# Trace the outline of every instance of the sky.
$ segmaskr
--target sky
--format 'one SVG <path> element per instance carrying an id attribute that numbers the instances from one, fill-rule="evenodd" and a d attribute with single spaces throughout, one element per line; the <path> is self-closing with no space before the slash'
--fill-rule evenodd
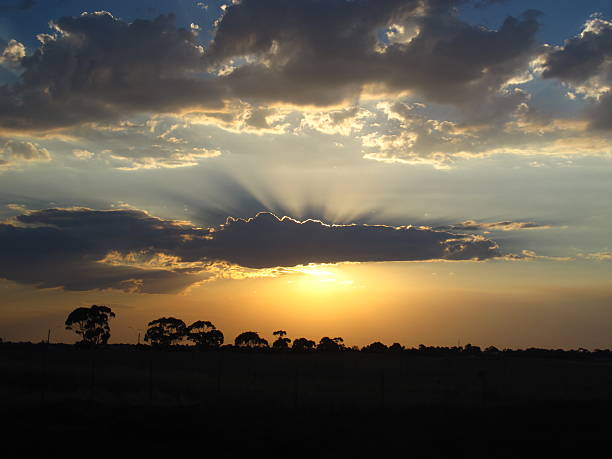
<path id="1" fill-rule="evenodd" d="M 496 347 L 612 348 L 612 295 L 612 5 L 609 1 L 435 0 L 332 0 L 142 1 L 0 0 L 0 338 L 13 341 L 41 341 L 50 329 L 52 340 L 71 343 L 78 338 L 62 325 L 75 307 L 103 304 L 112 307 L 111 342 L 135 342 L 151 320 L 164 316 L 213 321 L 230 343 L 241 331 L 252 330 L 271 340 L 273 330 L 287 330 L 290 338 L 340 336 L 350 345 L 399 342 L 407 346 L 471 344 Z"/>

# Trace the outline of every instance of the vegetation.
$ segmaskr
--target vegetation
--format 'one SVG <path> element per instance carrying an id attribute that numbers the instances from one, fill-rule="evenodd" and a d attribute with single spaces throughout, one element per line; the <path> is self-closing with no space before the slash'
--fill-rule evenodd
<path id="1" fill-rule="evenodd" d="M 271 346 L 267 340 L 254 331 L 244 331 L 235 338 L 233 345 L 224 343 L 224 334 L 211 321 L 199 320 L 187 326 L 183 320 L 172 317 L 162 317 L 148 323 L 148 328 L 144 337 L 145 342 L 150 342 L 151 346 L 160 349 L 195 347 L 201 350 L 257 350 L 262 352 L 291 350 L 298 352 L 327 352 L 400 353 L 433 356 L 463 355 L 470 356 L 484 355 L 488 356 L 501 355 L 566 358 L 582 358 L 592 356 L 600 358 L 612 358 L 612 351 L 597 349 L 591 352 L 583 348 L 572 350 L 531 348 L 522 350 L 500 349 L 494 346 L 488 346 L 483 350 L 478 346 L 472 345 L 445 347 L 420 345 L 416 348 L 407 348 L 396 342 L 388 346 L 378 340 L 360 348 L 356 346 L 346 346 L 342 337 L 322 337 L 318 344 L 313 340 L 303 337 L 293 340 L 287 337 L 288 332 L 281 329 L 272 332 L 272 336 L 276 337 Z M 79 307 L 72 311 L 65 320 L 66 328 L 83 337 L 79 344 L 96 345 L 107 345 L 110 335 L 109 319 L 115 317 L 115 313 L 107 306 L 92 305 L 91 307 Z M 183 346 L 186 341 L 190 342 L 195 346 Z M 4 343 L 6 347 L 15 343 Z"/>
<path id="2" fill-rule="evenodd" d="M 291 343 L 291 339 L 287 338 L 286 339 L 287 332 L 283 330 L 278 330 L 273 332 L 273 336 L 277 336 L 277 338 L 273 343 L 273 349 L 278 350 L 285 350 L 289 348 L 289 344 Z"/>
<path id="3" fill-rule="evenodd" d="M 224 334 L 219 330 L 209 321 L 200 321 L 193 322 L 187 329 L 187 338 L 199 347 L 203 349 L 217 349 L 224 343 Z"/>
<path id="4" fill-rule="evenodd" d="M 97 345 L 106 344 L 110 337 L 110 327 L 108 322 L 110 318 L 115 317 L 115 315 L 109 307 L 105 306 L 92 305 L 91 307 L 79 307 L 72 311 L 68 316 L 65 322 L 66 329 L 71 330 L 82 337 L 81 343 L 89 345 Z"/>
<path id="5" fill-rule="evenodd" d="M 162 317 L 148 323 L 148 328 L 143 339 L 147 342 L 151 342 L 153 346 L 167 347 L 180 342 L 186 337 L 187 331 L 187 326 L 182 320 L 171 317 Z"/>
<path id="6" fill-rule="evenodd" d="M 268 348 L 269 346 L 268 341 L 263 338 L 261 338 L 257 332 L 249 331 L 242 333 L 235 338 L 235 346 L 237 347 L 253 349 L 256 348 Z"/>

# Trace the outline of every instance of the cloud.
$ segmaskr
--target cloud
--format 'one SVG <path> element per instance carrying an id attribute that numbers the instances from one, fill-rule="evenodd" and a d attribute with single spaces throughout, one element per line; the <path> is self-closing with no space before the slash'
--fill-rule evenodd
<path id="1" fill-rule="evenodd" d="M 168 267 L 148 262 L 158 253 L 170 252 L 182 246 L 182 237 L 197 234 L 196 230 L 182 228 L 179 222 L 161 220 L 140 211 L 129 210 L 111 211 L 95 211 L 87 209 L 49 209 L 19 215 L 10 223 L 0 224 L 0 277 L 45 288 L 62 287 L 69 290 L 114 289 L 152 293 L 166 293 L 177 292 L 207 277 L 200 274 L 201 270 L 179 265 Z M 132 263 L 117 263 L 118 254 L 132 255 Z"/>
<path id="2" fill-rule="evenodd" d="M 522 222 L 510 221 L 488 222 L 478 222 L 473 220 L 470 220 L 459 223 L 436 227 L 437 230 L 454 231 L 513 231 L 522 230 L 545 229 L 550 229 L 552 226 L 539 224 L 535 222 Z"/>
<path id="3" fill-rule="evenodd" d="M 227 102 L 223 110 L 219 110 L 207 112 L 197 111 L 189 113 L 184 116 L 185 121 L 197 125 L 212 125 L 233 133 L 245 133 L 261 135 L 266 134 L 275 134 L 277 135 L 286 133 L 290 124 L 285 120 L 290 111 L 277 108 L 252 106 L 254 105 L 240 101 Z"/>
<path id="4" fill-rule="evenodd" d="M 3 59 L 18 59 L 23 72 L 17 82 L 0 87 L 0 127 L 6 131 L 43 131 L 74 126 L 88 122 L 115 121 L 118 117 L 138 113 L 170 113 L 203 112 L 212 118 L 214 113 L 223 113 L 228 105 L 247 103 L 255 107 L 242 120 L 245 126 L 256 129 L 273 129 L 274 105 L 290 104 L 304 108 L 357 103 L 360 96 L 414 93 L 430 101 L 460 106 L 467 117 L 477 122 L 485 106 L 489 112 L 508 112 L 516 105 L 515 95 L 504 90 L 505 86 L 525 73 L 538 48 L 534 38 L 539 26 L 535 12 L 528 12 L 518 18 L 508 17 L 497 31 L 466 23 L 460 17 L 454 0 L 332 0 L 325 2 L 314 0 L 244 0 L 227 5 L 218 23 L 209 51 L 199 44 L 197 28 L 178 28 L 173 15 L 163 15 L 153 20 L 122 21 L 105 12 L 84 13 L 76 17 L 63 17 L 51 22 L 52 34 L 38 34 L 40 46 L 33 54 L 24 56 L 21 48 L 12 50 Z"/>
<path id="5" fill-rule="evenodd" d="M 356 106 L 344 109 L 312 112 L 304 112 L 300 125 L 300 130 L 311 129 L 327 134 L 332 135 L 336 134 L 346 136 L 362 130 L 367 122 L 373 115 L 371 112 L 365 109 Z"/>
<path id="6" fill-rule="evenodd" d="M 279 267 L 289 267 L 311 263 L 456 260 L 484 260 L 500 256 L 499 249 L 493 241 L 480 236 L 424 228 L 377 225 L 328 225 L 316 220 L 298 221 L 287 217 L 279 218 L 269 213 L 261 213 L 250 219 L 229 218 L 225 224 L 217 228 L 199 228 L 188 222 L 161 219 L 135 209 L 97 211 L 83 208 L 38 210 L 21 214 L 0 225 L 0 277 L 22 283 L 32 284 L 42 288 L 60 287 L 70 290 L 115 289 L 148 293 L 175 292 L 212 277 L 248 277 L 254 274 L 249 269 L 264 270 L 263 275 L 273 275 Z"/>
<path id="7" fill-rule="evenodd" d="M 531 11 L 518 18 L 508 17 L 498 31 L 468 24 L 460 19 L 454 1 L 378 0 L 321 2 L 313 0 L 297 0 L 290 2 L 279 0 L 244 0 L 228 7 L 219 22 L 214 40 L 206 57 L 214 65 L 242 58 L 249 59 L 221 78 L 238 97 L 251 98 L 261 102 L 327 106 L 352 101 L 363 93 L 415 92 L 431 101 L 472 107 L 473 115 L 477 113 L 475 101 L 495 104 L 503 103 L 505 96 L 497 93 L 506 83 L 524 72 L 539 49 L 534 38 L 538 29 L 537 14 Z M 414 37 L 408 42 L 380 42 L 380 34 L 390 28 L 416 30 Z"/>
<path id="8" fill-rule="evenodd" d="M 570 86 L 574 92 L 580 94 L 592 103 L 592 107 L 587 112 L 592 129 L 612 130 L 612 22 L 596 15 L 590 18 L 584 25 L 580 34 L 566 41 L 564 45 L 555 50 L 548 55 L 542 77 L 549 79 L 557 79 Z M 576 97 L 573 92 L 570 97 Z"/>
<path id="9" fill-rule="evenodd" d="M 197 31 L 176 27 L 174 15 L 163 15 L 153 20 L 136 20 L 130 24 L 114 17 L 109 12 L 82 13 L 76 17 L 63 17 L 51 23 L 53 34 L 39 34 L 40 47 L 32 54 L 21 58 L 20 63 L 23 70 L 19 81 L 11 85 L 0 86 L 0 126 L 6 130 L 23 131 L 41 131 L 67 127 L 93 121 L 112 120 L 131 113 L 148 112 L 173 112 L 195 107 L 222 107 L 221 90 L 212 79 L 200 76 L 205 70 L 202 61 L 204 50 L 197 40 Z"/>
<path id="10" fill-rule="evenodd" d="M 0 168 L 5 167 L 9 167 L 28 162 L 45 162 L 51 160 L 51 156 L 48 150 L 33 142 L 12 140 L 8 140 L 3 143 L 0 143 Z"/>
<path id="11" fill-rule="evenodd" d="M 328 225 L 316 220 L 299 221 L 286 217 L 281 219 L 269 213 L 261 213 L 251 219 L 231 219 L 218 231 L 212 234 L 212 242 L 209 247 L 210 256 L 248 267 L 259 268 L 278 266 L 291 266 L 310 263 L 320 263 L 390 261 L 469 260 L 482 260 L 499 256 L 497 245 L 490 240 L 476 236 L 437 231 L 428 228 L 396 227 L 381 225 Z"/>
<path id="12" fill-rule="evenodd" d="M 11 39 L 6 46 L 0 55 L 0 65 L 4 65 L 9 67 L 14 68 L 18 67 L 20 63 L 22 58 L 26 56 L 26 51 L 25 46 L 21 43 L 13 39 Z"/>
<path id="13" fill-rule="evenodd" d="M 612 252 L 606 251 L 601 252 L 585 253 L 578 254 L 578 256 L 586 259 L 600 261 L 607 261 L 612 260 Z"/>
<path id="14" fill-rule="evenodd" d="M 174 168 L 194 166 L 205 160 L 218 157 L 222 154 L 220 150 L 210 145 L 208 141 L 203 143 L 200 136 L 196 141 L 187 129 L 189 125 L 179 118 L 171 117 L 157 116 L 146 121 L 123 121 L 111 124 L 105 123 L 91 123 L 71 129 L 68 134 L 80 140 L 78 144 L 80 148 L 72 150 L 74 156 L 80 159 L 90 159 L 94 157 L 117 169 L 124 170 Z M 105 148 L 100 151 L 100 145 Z M 95 155 L 91 150 L 97 150 Z"/>
<path id="15" fill-rule="evenodd" d="M 95 155 L 94 153 L 85 149 L 74 149 L 72 152 L 75 158 L 82 160 L 92 159 Z"/>
<path id="16" fill-rule="evenodd" d="M 508 154 L 528 156 L 543 155 L 562 157 L 579 156 L 611 156 L 610 136 L 593 133 L 587 129 L 587 122 L 577 119 L 542 117 L 534 114 L 526 103 L 521 103 L 508 119 L 495 119 L 494 113 L 490 113 L 491 125 L 472 126 L 456 121 L 432 119 L 427 106 L 419 103 L 408 103 L 401 101 L 377 103 L 377 117 L 369 130 L 360 136 L 364 152 L 364 158 L 389 163 L 420 164 L 430 164 L 438 168 L 450 168 L 457 160 L 469 158 L 482 158 L 500 154 Z M 525 97 L 524 92 L 514 89 L 518 98 Z"/>

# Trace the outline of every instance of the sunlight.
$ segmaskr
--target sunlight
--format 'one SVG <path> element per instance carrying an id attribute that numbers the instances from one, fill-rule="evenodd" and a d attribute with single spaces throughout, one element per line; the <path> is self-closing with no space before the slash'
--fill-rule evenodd
<path id="1" fill-rule="evenodd" d="M 344 289 L 354 286 L 354 280 L 348 277 L 347 274 L 340 269 L 335 265 L 327 265 L 323 264 L 319 265 L 313 264 L 311 265 L 294 267 L 289 270 L 299 275 L 298 277 L 287 281 L 288 284 L 293 284 L 296 288 L 307 292 L 322 291 L 326 291 L 343 288 Z"/>

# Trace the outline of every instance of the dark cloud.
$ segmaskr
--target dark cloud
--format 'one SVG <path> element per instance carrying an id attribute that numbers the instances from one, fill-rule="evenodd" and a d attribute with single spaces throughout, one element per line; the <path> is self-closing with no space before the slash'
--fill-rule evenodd
<path id="1" fill-rule="evenodd" d="M 156 252 L 169 252 L 181 246 L 181 236 L 191 234 L 189 230 L 179 228 L 175 223 L 151 217 L 144 212 L 128 210 L 99 212 L 86 209 L 50 209 L 17 216 L 13 224 L 0 224 L 0 276 L 17 282 L 34 284 L 42 288 L 61 287 L 72 290 L 108 289 L 134 290 L 150 293 L 166 293 L 179 291 L 203 278 L 182 267 L 175 268 L 153 267 L 146 269 L 139 265 L 122 264 L 101 262 L 111 253 L 126 254 L 141 254 L 145 260 Z"/>
<path id="2" fill-rule="evenodd" d="M 137 112 L 158 112 L 175 111 L 188 107 L 220 107 L 219 90 L 212 79 L 201 76 L 203 48 L 198 45 L 195 32 L 176 27 L 174 15 L 163 15 L 154 20 L 136 20 L 129 24 L 113 17 L 109 12 L 84 13 L 77 17 L 63 17 L 52 23 L 54 35 L 39 35 L 42 45 L 33 54 L 22 58 L 20 62 L 23 73 L 17 83 L 0 87 L 0 126 L 15 130 L 41 130 L 69 126 L 85 122 L 111 119 Z"/>
<path id="3" fill-rule="evenodd" d="M 261 213 L 251 219 L 230 219 L 219 232 L 214 233 L 209 249 L 210 256 L 251 268 L 260 268 L 315 263 L 392 261 L 443 260 L 482 260 L 498 256 L 497 246 L 490 240 L 469 235 L 463 235 L 429 229 L 409 227 L 393 227 L 381 225 L 327 225 L 315 220 L 297 221 L 287 217 L 280 219 L 269 213 Z"/>
<path id="4" fill-rule="evenodd" d="M 564 45 L 548 55 L 542 78 L 557 79 L 573 87 L 576 91 L 592 101 L 593 105 L 588 112 L 592 128 L 608 130 L 612 129 L 612 95 L 608 89 L 612 84 L 612 22 L 608 21 L 596 16 L 587 21 L 581 33 L 575 37 L 566 41 Z"/>
<path id="5" fill-rule="evenodd" d="M 9 222 L 0 225 L 0 277 L 41 287 L 61 287 L 72 290 L 106 289 L 111 288 L 153 293 L 178 291 L 209 276 L 206 269 L 214 263 L 225 262 L 247 268 L 287 267 L 311 263 L 387 261 L 483 260 L 500 256 L 497 244 L 483 237 L 422 228 L 375 225 L 328 225 L 312 220 L 301 222 L 286 217 L 281 219 L 269 213 L 261 213 L 249 220 L 231 218 L 219 228 L 198 228 L 189 223 L 160 219 L 138 210 L 97 211 L 80 209 L 49 209 L 21 214 Z"/>
<path id="6" fill-rule="evenodd" d="M 7 130 L 46 130 L 95 121 L 103 121 L 140 112 L 220 111 L 226 103 L 242 99 L 261 105 L 289 103 L 305 106 L 327 106 L 354 100 L 365 91 L 380 93 L 410 91 L 434 102 L 461 106 L 467 118 L 474 118 L 473 122 L 488 122 L 490 113 L 511 112 L 523 99 L 503 89 L 508 81 L 525 72 L 536 49 L 537 15 L 531 11 L 518 18 L 508 17 L 497 31 L 466 23 L 458 16 L 457 7 L 465 2 L 453 0 L 244 0 L 228 6 L 218 22 L 214 39 L 208 52 L 198 44 L 197 31 L 178 28 L 173 15 L 162 15 L 153 20 L 136 20 L 129 24 L 105 12 L 85 13 L 77 17 L 64 17 L 52 22 L 53 34 L 40 34 L 41 47 L 32 54 L 19 59 L 22 75 L 16 83 L 0 86 L 0 126 Z M 250 119 L 253 128 L 266 128 L 265 111 Z M 209 73 L 225 66 L 223 73 Z"/>
<path id="7" fill-rule="evenodd" d="M 416 92 L 431 101 L 465 106 L 478 103 L 480 109 L 487 103 L 495 105 L 502 103 L 507 96 L 499 91 L 509 80 L 525 71 L 537 48 L 535 37 L 538 28 L 537 13 L 531 10 L 518 18 L 508 17 L 498 30 L 490 30 L 463 22 L 455 9 L 461 3 L 456 1 L 366 0 L 357 2 L 340 0 L 322 2 L 315 0 L 245 0 L 228 7 L 220 22 L 207 59 L 218 63 L 245 56 L 256 56 L 255 62 L 239 66 L 231 73 L 222 78 L 236 95 L 265 102 L 286 102 L 295 104 L 328 105 L 356 98 L 369 85 L 377 85 L 378 90 Z M 381 36 L 392 29 L 394 33 L 381 41 Z"/>
<path id="8" fill-rule="evenodd" d="M 545 69 L 543 73 L 543 78 L 556 78 L 574 84 L 581 84 L 604 71 L 608 60 L 612 55 L 612 24 L 598 19 L 594 19 L 588 22 L 581 34 L 565 42 L 564 46 L 548 55 Z"/>

